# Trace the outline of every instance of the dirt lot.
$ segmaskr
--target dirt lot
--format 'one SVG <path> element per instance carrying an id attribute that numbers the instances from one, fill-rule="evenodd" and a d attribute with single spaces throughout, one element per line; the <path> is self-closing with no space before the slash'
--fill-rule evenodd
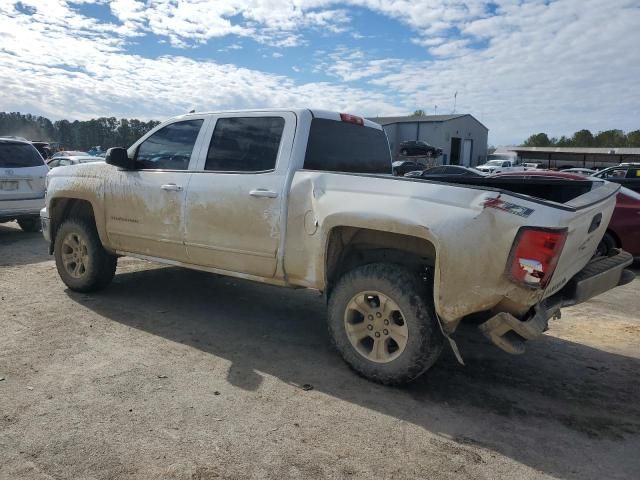
<path id="1" fill-rule="evenodd" d="M 578 307 L 566 310 L 544 338 L 531 344 L 526 355 L 512 358 L 488 344 L 472 327 L 460 333 L 460 346 L 468 366 L 459 366 L 449 351 L 422 380 L 404 390 L 377 386 L 354 375 L 328 345 L 323 299 L 309 292 L 281 289 L 122 258 L 114 284 L 100 294 L 84 295 L 69 292 L 60 281 L 40 235 L 23 233 L 13 224 L 0 225 L 0 394 L 0 479 L 216 478 L 529 478 L 598 479 L 639 478 L 640 470 L 640 280 Z"/>

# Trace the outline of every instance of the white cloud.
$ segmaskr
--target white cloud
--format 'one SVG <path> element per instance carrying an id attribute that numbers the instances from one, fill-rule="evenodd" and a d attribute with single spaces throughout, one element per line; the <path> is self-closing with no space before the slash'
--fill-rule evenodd
<path id="1" fill-rule="evenodd" d="M 406 112 L 418 107 L 433 112 L 433 105 L 439 105 L 439 112 L 452 111 L 454 91 L 459 91 L 457 111 L 473 113 L 489 127 L 491 141 L 505 144 L 523 141 L 530 133 L 545 131 L 553 135 L 568 135 L 581 128 L 596 130 L 619 128 L 627 130 L 640 128 L 640 91 L 637 86 L 640 75 L 640 11 L 635 0 L 611 0 L 604 2 L 597 0 L 566 0 L 553 2 L 501 2 L 497 17 L 472 19 L 460 26 L 464 38 L 453 40 L 426 42 L 435 58 L 431 60 L 408 60 L 397 58 L 373 58 L 338 49 L 330 57 L 333 63 L 326 69 L 342 81 L 365 80 L 380 91 L 395 94 Z M 474 49 L 473 41 L 487 43 Z M 380 73 L 379 64 L 385 65 Z"/>
<path id="2" fill-rule="evenodd" d="M 371 114 L 402 114 L 421 107 L 430 112 L 437 103 L 440 112 L 452 110 L 454 91 L 458 91 L 458 111 L 471 112 L 488 124 L 492 143 L 515 143 L 534 132 L 544 131 L 557 136 L 585 127 L 595 130 L 611 128 L 639 129 L 640 93 L 636 83 L 640 75 L 640 11 L 635 0 L 569 0 L 545 1 L 495 0 L 496 12 L 490 15 L 488 0 L 350 0 L 340 3 L 330 0 L 277 0 L 155 1 L 115 0 L 108 5 L 120 23 L 108 23 L 80 15 L 73 5 L 61 0 L 23 0 L 35 12 L 32 16 L 20 14 L 11 3 L 0 3 L 0 110 L 18 110 L 42 113 L 58 118 L 84 118 L 100 115 L 124 115 L 158 119 L 196 107 L 198 111 L 209 109 L 275 106 L 313 106 Z M 328 35 L 346 34 L 340 40 L 361 35 L 352 30 L 349 5 L 367 8 L 407 25 L 415 43 L 425 48 L 425 58 L 401 58 L 403 44 L 391 41 L 380 45 L 380 50 L 398 50 L 398 56 L 386 56 L 348 47 L 319 50 L 309 59 L 309 64 L 292 66 L 294 72 L 304 71 L 332 81 L 297 83 L 287 76 L 176 55 L 147 58 L 127 52 L 128 44 L 139 36 L 154 34 L 176 46 L 188 47 L 227 35 L 249 47 L 249 38 L 270 46 L 286 47 L 304 44 L 307 30 L 314 29 Z M 266 57 L 276 59 L 280 52 L 263 46 Z M 221 50 L 242 48 L 237 42 Z"/>
<path id="3" fill-rule="evenodd" d="M 198 111 L 239 108 L 308 106 L 329 109 L 338 109 L 367 114 L 392 111 L 394 107 L 384 95 L 338 84 L 315 82 L 297 84 L 287 77 L 235 66 L 177 56 L 168 56 L 152 59 L 126 53 L 122 48 L 121 42 L 95 28 L 95 33 L 83 30 L 96 25 L 79 25 L 77 30 L 44 27 L 48 19 L 18 15 L 14 9 L 0 6 L 0 30 L 3 34 L 0 50 L 0 82 L 4 92 L 0 99 L 0 111 L 27 111 L 41 113 L 57 118 L 87 118 L 97 116 L 128 116 L 159 119 L 185 112 L 194 105 Z M 56 18 L 65 18 L 71 23 L 78 22 L 69 11 L 64 11 Z"/>

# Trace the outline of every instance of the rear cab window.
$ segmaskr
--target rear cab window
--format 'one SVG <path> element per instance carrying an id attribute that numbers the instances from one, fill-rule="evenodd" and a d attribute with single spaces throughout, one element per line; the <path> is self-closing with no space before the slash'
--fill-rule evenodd
<path id="1" fill-rule="evenodd" d="M 21 168 L 38 167 L 44 165 L 44 161 L 37 149 L 30 144 L 26 143 L 12 142 L 0 142 L 0 168 Z"/>
<path id="2" fill-rule="evenodd" d="M 311 124 L 304 164 L 304 169 L 338 172 L 376 174 L 392 174 L 392 161 L 387 138 L 383 130 L 352 123 L 320 118 L 314 118 Z"/>

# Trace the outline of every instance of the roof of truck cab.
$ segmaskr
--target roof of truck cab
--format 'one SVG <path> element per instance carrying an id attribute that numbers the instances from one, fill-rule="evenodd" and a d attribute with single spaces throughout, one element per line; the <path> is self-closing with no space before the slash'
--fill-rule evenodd
<path id="1" fill-rule="evenodd" d="M 365 118 L 364 116 L 349 112 L 340 112 L 317 109 L 299 108 L 265 108 L 263 109 L 247 109 L 231 110 L 217 111 L 195 112 L 173 117 L 174 118 L 183 118 L 191 116 L 213 115 L 247 113 L 272 113 L 291 112 L 298 115 L 310 112 L 313 118 L 321 118 L 341 121 L 340 114 L 345 113 L 357 117 L 362 118 L 364 125 L 368 127 L 381 130 L 382 128 L 380 125 Z"/>

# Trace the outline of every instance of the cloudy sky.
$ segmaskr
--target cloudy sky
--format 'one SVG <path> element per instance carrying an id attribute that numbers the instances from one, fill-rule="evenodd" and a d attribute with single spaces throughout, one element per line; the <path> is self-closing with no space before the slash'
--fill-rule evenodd
<path id="1" fill-rule="evenodd" d="M 22 1 L 0 0 L 0 111 L 18 111 L 45 115 L 51 118 L 85 119 L 98 116 L 111 116 L 162 119 L 191 110 L 308 106 L 372 116 L 410 113 L 417 108 L 451 114 L 457 90 L 457 112 L 473 114 L 490 128 L 490 144 L 516 144 L 540 130 L 559 137 L 581 128 L 634 130 L 640 128 L 640 0 L 350 0 L 342 3 L 330 0 L 138 0 Z"/>

